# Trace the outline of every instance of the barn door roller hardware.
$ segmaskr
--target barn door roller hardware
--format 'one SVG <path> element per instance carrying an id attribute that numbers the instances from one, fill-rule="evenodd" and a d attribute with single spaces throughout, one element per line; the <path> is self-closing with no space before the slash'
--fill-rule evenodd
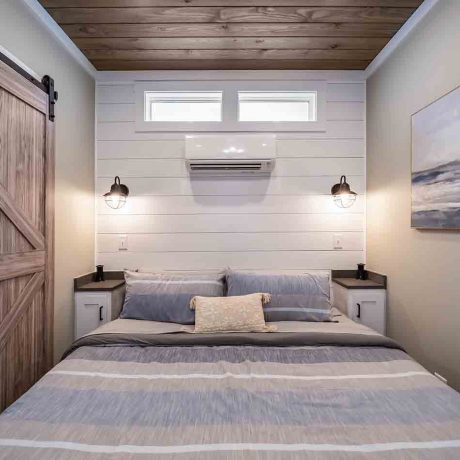
<path id="1" fill-rule="evenodd" d="M 54 81 L 50 76 L 46 75 L 42 78 L 42 83 L 45 87 L 49 98 L 49 119 L 54 122 L 55 118 L 55 106 L 56 102 L 58 99 L 58 92 L 54 90 Z"/>
<path id="2" fill-rule="evenodd" d="M 54 80 L 46 74 L 43 78 L 41 82 L 31 75 L 23 68 L 5 54 L 0 52 L 0 60 L 6 64 L 37 87 L 49 95 L 49 119 L 54 122 L 55 118 L 54 108 L 55 104 L 58 99 L 58 93 L 54 89 Z"/>

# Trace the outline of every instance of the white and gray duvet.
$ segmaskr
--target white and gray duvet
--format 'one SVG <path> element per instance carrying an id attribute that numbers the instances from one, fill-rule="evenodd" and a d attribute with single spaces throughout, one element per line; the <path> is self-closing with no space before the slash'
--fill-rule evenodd
<path id="1" fill-rule="evenodd" d="M 460 395 L 445 385 L 415 362 L 392 341 L 354 323 L 341 319 L 339 323 L 297 323 L 283 324 L 279 333 L 201 335 L 182 333 L 173 325 L 119 320 L 78 341 L 65 359 L 0 416 L 0 459 L 140 459 L 144 458 L 179 459 L 352 459 L 367 458 L 390 459 L 460 459 Z"/>

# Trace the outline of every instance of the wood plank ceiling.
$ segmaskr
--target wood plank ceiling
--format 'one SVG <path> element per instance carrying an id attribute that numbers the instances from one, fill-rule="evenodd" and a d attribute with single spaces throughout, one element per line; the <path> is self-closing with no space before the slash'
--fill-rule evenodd
<path id="1" fill-rule="evenodd" d="M 98 70 L 215 69 L 365 69 L 373 59 L 422 2 L 422 0 L 40 0 L 41 3 Z"/>

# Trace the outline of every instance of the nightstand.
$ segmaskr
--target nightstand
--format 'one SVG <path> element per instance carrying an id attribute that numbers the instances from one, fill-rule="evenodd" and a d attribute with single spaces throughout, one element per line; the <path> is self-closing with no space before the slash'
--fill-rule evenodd
<path id="1" fill-rule="evenodd" d="M 355 273 L 354 271 L 336 271 L 332 270 L 333 305 L 354 321 L 365 325 L 384 335 L 386 334 L 386 276 L 371 272 L 367 272 L 370 279 L 364 280 L 358 280 L 353 277 Z"/>
<path id="2" fill-rule="evenodd" d="M 119 317 L 123 305 L 125 289 L 124 285 L 125 283 L 124 279 L 106 279 L 106 281 L 94 282 L 94 272 L 93 273 L 74 279 L 75 313 L 75 340 L 89 333 L 103 324 Z M 113 274 L 107 276 L 114 276 Z"/>

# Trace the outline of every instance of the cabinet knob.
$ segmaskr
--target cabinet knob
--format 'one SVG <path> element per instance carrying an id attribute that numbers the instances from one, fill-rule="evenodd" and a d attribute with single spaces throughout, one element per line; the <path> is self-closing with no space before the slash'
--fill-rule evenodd
<path id="1" fill-rule="evenodd" d="M 357 318 L 361 318 L 361 304 L 359 303 L 357 303 Z"/>

